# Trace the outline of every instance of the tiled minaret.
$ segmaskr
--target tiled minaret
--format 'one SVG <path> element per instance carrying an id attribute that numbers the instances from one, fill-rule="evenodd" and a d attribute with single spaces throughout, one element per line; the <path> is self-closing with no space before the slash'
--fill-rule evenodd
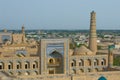
<path id="1" fill-rule="evenodd" d="M 96 14 L 93 10 L 91 13 L 90 25 L 90 29 L 89 40 L 89 48 L 95 55 L 97 51 L 97 41 L 96 28 Z"/>

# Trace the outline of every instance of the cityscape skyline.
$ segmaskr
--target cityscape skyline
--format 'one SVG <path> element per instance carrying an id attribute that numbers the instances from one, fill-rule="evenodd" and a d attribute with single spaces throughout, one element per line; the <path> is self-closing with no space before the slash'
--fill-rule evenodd
<path id="1" fill-rule="evenodd" d="M 25 0 L 27 1 L 22 0 L 18 1 L 14 0 L 8 1 L 10 0 L 1 0 L 0 7 L 0 28 L 2 29 L 6 28 L 7 29 L 20 29 L 20 28 L 24 23 L 24 25 L 26 28 L 27 29 L 66 29 L 70 30 L 85 29 L 89 29 L 89 24 L 90 16 L 89 11 L 90 13 L 93 9 L 96 12 L 97 16 L 97 29 L 120 29 L 120 25 L 119 23 L 120 19 L 119 17 L 120 11 L 119 11 L 116 9 L 120 6 L 119 3 L 120 2 L 119 0 L 113 1 L 107 1 L 109 0 L 103 1 L 104 0 L 98 1 L 83 1 L 75 0 L 77 1 L 67 0 L 62 0 L 58 1 L 54 0 L 51 1 L 47 0 L 41 0 L 31 1 Z"/>
<path id="2" fill-rule="evenodd" d="M 58 31 L 52 32 L 37 31 L 31 32 L 26 33 L 25 27 L 23 26 L 21 27 L 21 31 L 13 30 L 14 32 L 8 32 L 5 28 L 0 34 L 0 79 L 3 80 L 57 80 L 108 80 L 119 80 L 120 78 L 120 67 L 120 59 L 119 55 L 120 49 L 120 37 L 119 33 L 113 32 L 107 33 L 106 31 L 99 34 L 97 34 L 96 29 L 96 12 L 92 11 L 90 16 L 90 26 L 89 33 L 80 33 L 68 31 L 62 32 L 59 33 Z M 19 32 L 17 33 L 13 33 L 15 32 Z"/>

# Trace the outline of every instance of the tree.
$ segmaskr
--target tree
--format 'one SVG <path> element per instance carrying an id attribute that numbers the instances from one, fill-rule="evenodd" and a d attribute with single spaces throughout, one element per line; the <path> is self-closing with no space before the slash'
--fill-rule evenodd
<path id="1" fill-rule="evenodd" d="M 113 65 L 116 66 L 120 66 L 120 56 L 116 56 L 118 57 L 114 58 Z"/>

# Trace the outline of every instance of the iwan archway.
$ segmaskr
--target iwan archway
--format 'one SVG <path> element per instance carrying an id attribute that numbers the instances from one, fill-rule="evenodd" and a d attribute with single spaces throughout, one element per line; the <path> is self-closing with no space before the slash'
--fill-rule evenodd
<path id="1" fill-rule="evenodd" d="M 108 80 L 103 76 L 102 76 L 97 80 Z"/>

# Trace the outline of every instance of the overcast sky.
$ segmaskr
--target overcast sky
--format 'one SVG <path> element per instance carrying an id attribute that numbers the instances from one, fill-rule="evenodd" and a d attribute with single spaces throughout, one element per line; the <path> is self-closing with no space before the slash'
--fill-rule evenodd
<path id="1" fill-rule="evenodd" d="M 10 29 L 21 29 L 21 27 L 24 23 L 25 28 L 28 29 L 71 29 L 69 30 L 78 29 L 89 29 L 90 12 L 94 10 L 96 12 L 97 18 L 97 29 L 120 29 L 120 0 L 0 0 L 0 29 L 5 29 L 3 28 Z"/>

